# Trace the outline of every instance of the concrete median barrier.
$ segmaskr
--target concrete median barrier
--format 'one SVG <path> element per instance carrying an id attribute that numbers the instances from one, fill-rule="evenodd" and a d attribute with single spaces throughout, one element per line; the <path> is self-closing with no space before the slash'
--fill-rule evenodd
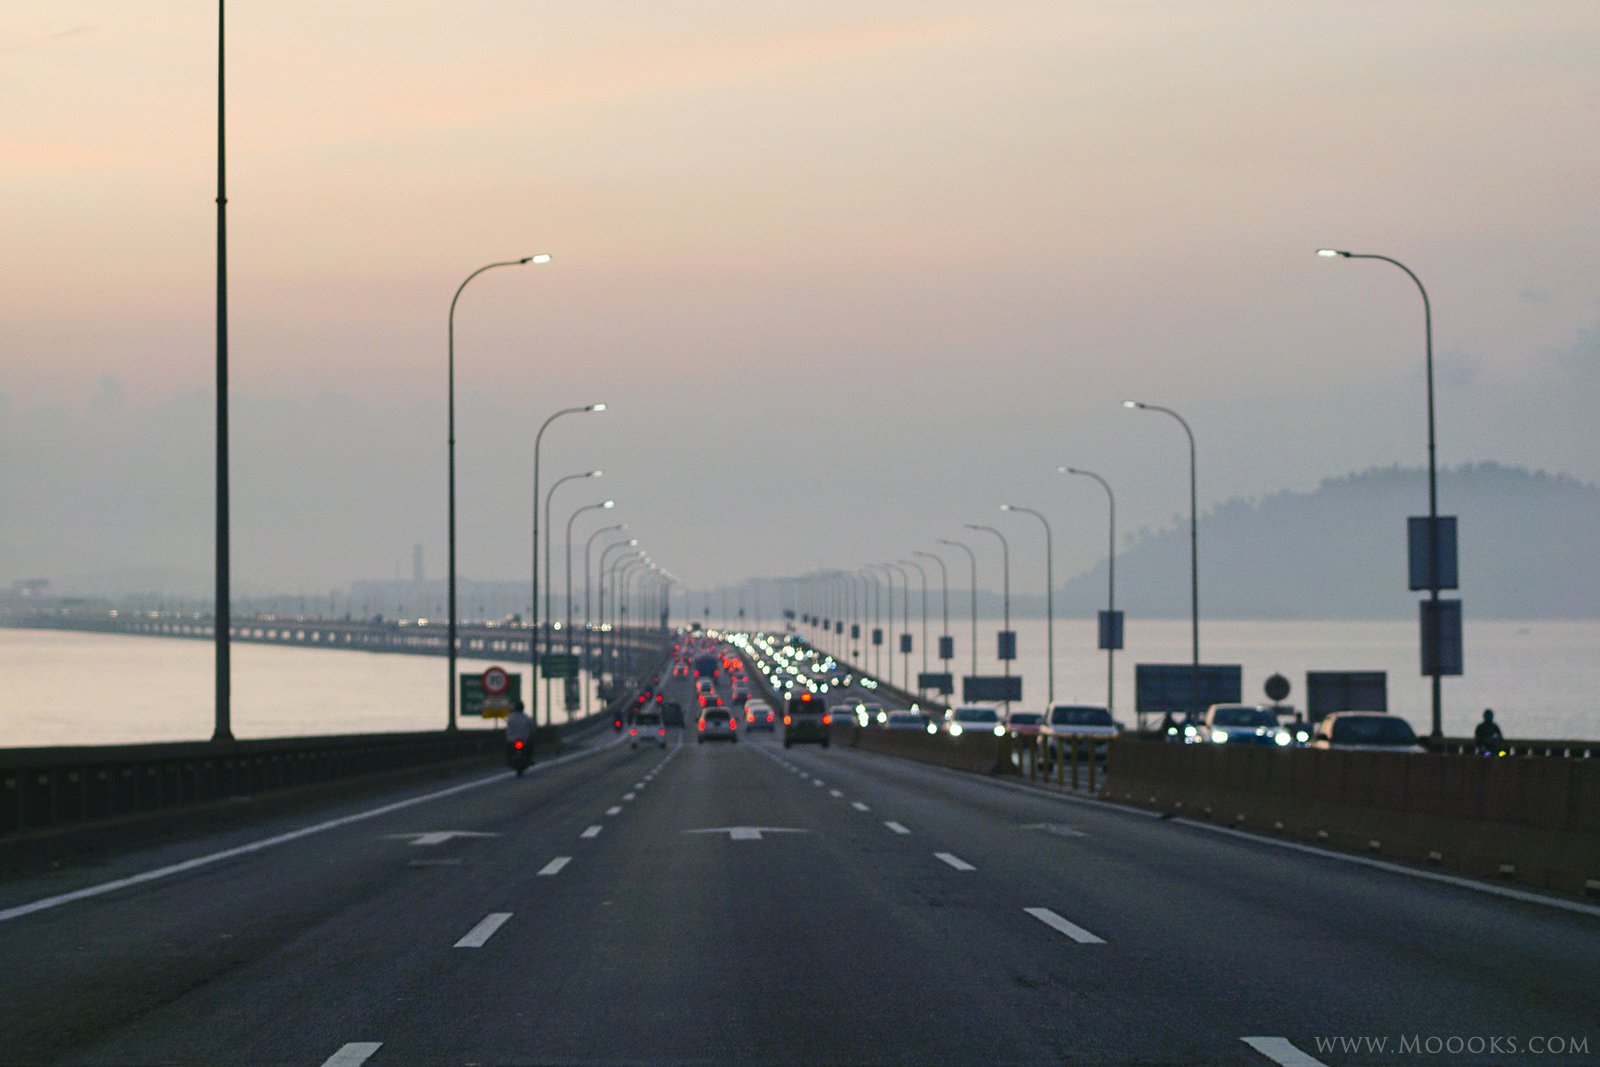
<path id="1" fill-rule="evenodd" d="M 1536 757 L 1488 759 L 1476 756 L 1240 748 L 1117 739 L 1109 756 L 1114 777 L 1101 794 L 1109 799 L 1328 846 L 1579 894 L 1600 892 L 1600 761 Z"/>

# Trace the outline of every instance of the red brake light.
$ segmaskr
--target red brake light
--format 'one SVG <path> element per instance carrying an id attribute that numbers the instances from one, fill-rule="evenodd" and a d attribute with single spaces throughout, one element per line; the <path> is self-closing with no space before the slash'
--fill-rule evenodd
<path id="1" fill-rule="evenodd" d="M 519 750 L 524 747 L 524 742 L 520 740 L 514 742 L 514 748 Z"/>
<path id="2" fill-rule="evenodd" d="M 633 728 L 629 731 L 631 736 L 637 736 L 638 732 L 637 728 Z"/>
<path id="3" fill-rule="evenodd" d="M 824 714 L 823 719 L 823 725 L 830 725 L 832 720 L 831 714 Z"/>
<path id="4" fill-rule="evenodd" d="M 730 717 L 729 722 L 729 727 L 730 731 L 736 728 L 736 721 Z"/>
<path id="5" fill-rule="evenodd" d="M 658 735 L 665 736 L 666 732 L 665 728 L 663 727 L 658 729 Z"/>
<path id="6" fill-rule="evenodd" d="M 705 721 L 702 719 L 698 724 L 699 730 L 703 732 L 705 728 Z"/>

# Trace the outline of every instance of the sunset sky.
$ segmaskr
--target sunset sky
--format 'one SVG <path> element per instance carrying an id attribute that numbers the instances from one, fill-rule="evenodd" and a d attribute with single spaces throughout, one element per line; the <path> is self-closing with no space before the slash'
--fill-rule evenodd
<path id="1" fill-rule="evenodd" d="M 1186 444 L 1172 420 L 1119 406 L 1129 396 L 1181 410 L 1199 437 L 1201 509 L 1371 466 L 1425 462 L 1422 305 L 1409 279 L 1385 263 L 1318 259 L 1322 245 L 1395 256 L 1417 272 L 1433 297 L 1441 464 L 1489 460 L 1600 479 L 1600 11 L 1594 0 L 1254 0 L 660 2 L 277 0 L 233 6 L 228 15 L 228 152 L 235 588 L 319 591 L 404 570 L 421 542 L 433 577 L 444 571 L 446 312 L 458 283 L 481 264 L 548 251 L 554 262 L 486 273 L 460 299 L 456 335 L 462 574 L 512 580 L 526 575 L 533 431 L 555 408 L 605 400 L 608 412 L 561 421 L 546 437 L 546 477 L 600 466 L 607 477 L 558 499 L 557 513 L 609 496 L 657 560 L 692 585 L 897 559 L 977 521 L 1014 529 L 1014 583 L 1043 578 L 1035 526 L 996 510 L 1007 501 L 1043 509 L 1056 522 L 1059 580 L 1103 554 L 1104 504 L 1097 487 L 1055 473 L 1061 463 L 1098 469 L 1115 484 L 1124 532 L 1187 518 Z M 191 593 L 210 588 L 214 259 L 216 8 L 178 0 L 14 0 L 0 12 L 0 580 L 144 571 Z"/>

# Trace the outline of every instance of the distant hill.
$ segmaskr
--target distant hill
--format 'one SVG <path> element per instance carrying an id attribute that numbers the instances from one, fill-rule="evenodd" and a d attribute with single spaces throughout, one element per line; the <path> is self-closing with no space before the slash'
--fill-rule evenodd
<path id="1" fill-rule="evenodd" d="M 1198 524 L 1202 615 L 1238 618 L 1415 619 L 1420 594 L 1407 591 L 1406 517 L 1427 513 L 1426 471 L 1396 467 L 1329 478 L 1312 492 L 1282 492 L 1254 500 L 1234 499 L 1202 515 Z M 1461 586 L 1459 594 L 1469 618 L 1600 618 L 1600 489 L 1568 477 L 1481 462 L 1439 472 L 1439 513 L 1459 516 Z M 1189 543 L 1187 522 L 1170 529 L 1137 532 L 1119 545 L 1117 565 L 1118 606 L 1142 617 L 1186 617 L 1189 611 Z M 1104 600 L 1105 561 L 1064 585 L 1065 603 L 1079 605 Z"/>

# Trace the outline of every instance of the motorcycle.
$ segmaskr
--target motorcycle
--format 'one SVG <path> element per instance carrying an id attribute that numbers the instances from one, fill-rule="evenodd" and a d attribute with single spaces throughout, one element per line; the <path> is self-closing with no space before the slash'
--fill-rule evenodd
<path id="1" fill-rule="evenodd" d="M 507 755 L 508 764 L 515 772 L 520 778 L 533 762 L 533 755 L 531 744 L 524 740 L 517 740 L 509 743 Z"/>

